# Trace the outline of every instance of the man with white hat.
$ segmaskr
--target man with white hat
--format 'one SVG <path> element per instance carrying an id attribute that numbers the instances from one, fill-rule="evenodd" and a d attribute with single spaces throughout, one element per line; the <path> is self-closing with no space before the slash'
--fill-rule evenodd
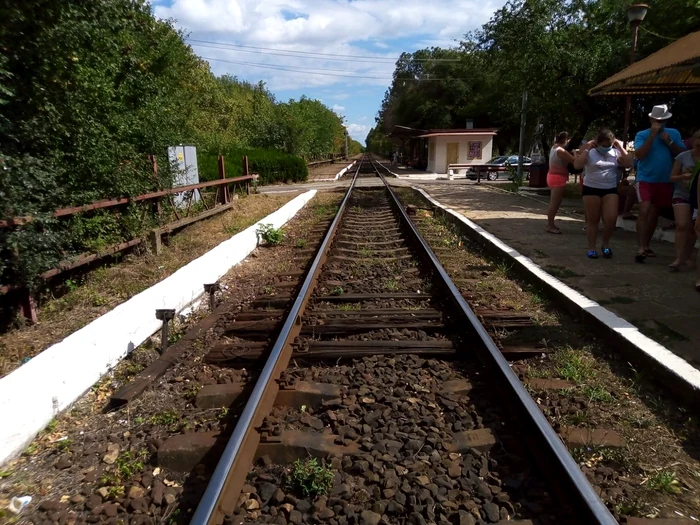
<path id="1" fill-rule="evenodd" d="M 641 263 L 648 257 L 654 257 L 655 253 L 649 248 L 651 238 L 656 228 L 659 214 L 662 208 L 671 206 L 674 186 L 670 179 L 674 158 L 684 150 L 681 134 L 676 129 L 665 127 L 672 115 L 668 110 L 667 105 L 656 105 L 649 114 L 651 124 L 650 128 L 637 133 L 634 141 L 635 155 L 638 160 L 636 177 L 639 206 L 639 213 L 637 223 L 638 250 L 635 260 Z"/>

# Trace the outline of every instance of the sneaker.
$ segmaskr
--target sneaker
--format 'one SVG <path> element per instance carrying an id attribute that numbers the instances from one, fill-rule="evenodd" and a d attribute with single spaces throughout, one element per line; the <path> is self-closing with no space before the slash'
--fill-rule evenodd
<path id="1" fill-rule="evenodd" d="M 588 258 L 593 259 L 598 259 L 598 252 L 595 250 L 590 250 L 587 255 Z"/>
<path id="2" fill-rule="evenodd" d="M 613 256 L 613 254 L 610 248 L 602 248 L 603 256 L 608 259 L 612 258 Z"/>

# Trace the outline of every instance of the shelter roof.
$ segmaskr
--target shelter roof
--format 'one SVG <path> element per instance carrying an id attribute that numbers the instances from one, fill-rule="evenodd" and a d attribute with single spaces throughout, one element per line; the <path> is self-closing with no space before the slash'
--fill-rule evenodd
<path id="1" fill-rule="evenodd" d="M 589 90 L 589 96 L 609 95 L 684 94 L 700 90 L 700 30 L 681 38 L 642 60 L 638 61 Z"/>
<path id="2" fill-rule="evenodd" d="M 423 138 L 443 136 L 482 136 L 486 135 L 495 136 L 498 130 L 497 128 L 474 128 L 470 129 L 433 129 L 422 135 L 419 135 L 419 138 Z"/>

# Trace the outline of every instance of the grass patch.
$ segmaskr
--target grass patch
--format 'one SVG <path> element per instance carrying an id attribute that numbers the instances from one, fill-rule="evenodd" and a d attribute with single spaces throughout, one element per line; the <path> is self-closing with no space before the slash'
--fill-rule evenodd
<path id="1" fill-rule="evenodd" d="M 594 402 L 609 403 L 613 402 L 614 398 L 606 389 L 601 386 L 597 386 L 587 385 L 582 390 L 582 394 L 590 400 L 588 401 Z"/>
<path id="2" fill-rule="evenodd" d="M 576 273 L 568 268 L 562 266 L 554 265 L 548 265 L 543 268 L 550 274 L 555 277 L 564 279 L 568 278 L 577 277 L 582 277 L 582 275 Z"/>
<path id="3" fill-rule="evenodd" d="M 385 287 L 387 290 L 394 291 L 398 289 L 398 281 L 395 279 L 390 279 L 386 282 Z"/>
<path id="4" fill-rule="evenodd" d="M 361 310 L 361 304 L 359 303 L 346 303 L 339 305 L 337 309 L 343 311 L 354 311 Z"/>
<path id="5" fill-rule="evenodd" d="M 155 415 L 150 418 L 151 424 L 155 425 L 166 426 L 170 426 L 175 424 L 179 422 L 180 417 L 175 411 L 166 410 Z"/>
<path id="6" fill-rule="evenodd" d="M 675 473 L 670 471 L 661 471 L 648 478 L 647 485 L 650 489 L 669 494 L 677 494 L 681 492 L 678 480 Z"/>
<path id="7" fill-rule="evenodd" d="M 285 236 L 284 232 L 279 228 L 275 228 L 270 224 L 262 224 L 257 228 L 256 233 L 265 244 L 269 246 L 275 246 L 281 243 Z"/>
<path id="8" fill-rule="evenodd" d="M 345 292 L 344 288 L 340 286 L 336 286 L 331 292 L 331 295 L 338 296 L 343 295 Z"/>
<path id="9" fill-rule="evenodd" d="M 598 446 L 584 446 L 571 449 L 571 454 L 575 461 L 580 464 L 585 464 L 590 467 L 601 464 L 605 464 L 622 467 L 626 469 L 630 469 L 635 467 L 635 463 L 625 449 L 621 448 Z"/>
<path id="10" fill-rule="evenodd" d="M 299 489 L 304 497 L 328 494 L 333 487 L 334 475 L 332 470 L 320 465 L 316 458 L 308 458 L 304 460 L 297 460 L 292 467 L 291 476 L 291 481 L 294 486 Z"/>
<path id="11" fill-rule="evenodd" d="M 553 354 L 552 361 L 554 364 L 556 373 L 562 378 L 573 382 L 578 383 L 591 378 L 595 376 L 594 366 L 590 359 L 570 347 L 559 350 Z"/>
<path id="12" fill-rule="evenodd" d="M 533 252 L 537 257 L 542 258 L 549 258 L 550 256 L 544 252 L 538 249 L 534 249 Z"/>

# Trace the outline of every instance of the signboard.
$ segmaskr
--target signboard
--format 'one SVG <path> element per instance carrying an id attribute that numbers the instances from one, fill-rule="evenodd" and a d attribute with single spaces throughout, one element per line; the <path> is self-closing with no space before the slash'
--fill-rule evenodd
<path id="1" fill-rule="evenodd" d="M 482 159 L 482 141 L 468 141 L 468 160 Z"/>
<path id="2" fill-rule="evenodd" d="M 173 187 L 184 186 L 199 183 L 197 156 L 195 146 L 180 146 L 168 147 L 168 156 L 173 173 Z M 184 206 L 188 198 L 184 193 L 174 194 L 174 201 L 176 206 L 180 207 Z M 194 203 L 200 200 L 199 190 L 194 190 L 193 197 Z"/>

